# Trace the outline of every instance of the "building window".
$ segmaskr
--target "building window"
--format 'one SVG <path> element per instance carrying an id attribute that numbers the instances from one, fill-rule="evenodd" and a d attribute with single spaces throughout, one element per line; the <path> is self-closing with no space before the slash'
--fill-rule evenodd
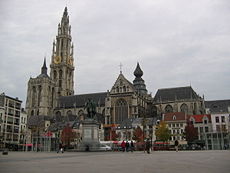
<path id="1" fill-rule="evenodd" d="M 165 112 L 168 113 L 173 112 L 173 107 L 171 105 L 167 105 L 165 108 Z"/>
<path id="2" fill-rule="evenodd" d="M 204 124 L 207 124 L 207 119 L 205 119 L 204 122 Z"/>
<path id="3" fill-rule="evenodd" d="M 122 99 L 121 99 L 117 101 L 115 108 L 115 123 L 120 123 L 124 120 L 128 118 L 128 105 L 126 101 Z"/>
<path id="4" fill-rule="evenodd" d="M 181 110 L 181 112 L 183 112 L 187 114 L 188 112 L 188 106 L 184 103 L 183 103 L 180 108 Z"/>
<path id="5" fill-rule="evenodd" d="M 215 117 L 216 123 L 219 123 L 219 117 Z"/>
<path id="6" fill-rule="evenodd" d="M 209 130 L 209 128 L 207 127 L 205 127 L 205 132 L 208 132 Z"/>
<path id="7" fill-rule="evenodd" d="M 203 133 L 203 127 L 200 127 L 200 133 Z"/>
<path id="8" fill-rule="evenodd" d="M 174 120 L 176 120 L 176 116 L 174 114 L 173 119 Z"/>
<path id="9" fill-rule="evenodd" d="M 221 122 L 224 123 L 225 121 L 225 116 L 221 116 Z"/>

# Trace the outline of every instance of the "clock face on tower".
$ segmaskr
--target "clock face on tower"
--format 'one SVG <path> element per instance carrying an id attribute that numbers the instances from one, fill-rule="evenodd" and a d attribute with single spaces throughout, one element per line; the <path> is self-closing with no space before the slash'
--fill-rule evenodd
<path id="1" fill-rule="evenodd" d="M 61 63 L 61 57 L 59 56 L 55 56 L 54 59 L 54 63 L 57 64 Z"/>

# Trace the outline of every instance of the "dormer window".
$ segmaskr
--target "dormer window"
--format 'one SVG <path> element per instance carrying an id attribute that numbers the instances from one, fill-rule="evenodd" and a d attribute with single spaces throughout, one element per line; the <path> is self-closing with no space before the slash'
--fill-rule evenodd
<path id="1" fill-rule="evenodd" d="M 176 116 L 174 114 L 173 119 L 174 120 L 176 120 Z"/>
<path id="2" fill-rule="evenodd" d="M 208 118 L 206 117 L 203 118 L 203 123 L 206 124 L 208 123 Z"/>
<path id="3" fill-rule="evenodd" d="M 190 119 L 191 124 L 195 124 L 195 120 L 192 116 Z"/>

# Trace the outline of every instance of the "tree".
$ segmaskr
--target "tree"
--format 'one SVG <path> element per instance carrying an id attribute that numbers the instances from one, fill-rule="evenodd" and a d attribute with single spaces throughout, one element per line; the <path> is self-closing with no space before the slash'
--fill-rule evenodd
<path id="1" fill-rule="evenodd" d="M 156 137 L 156 139 L 164 142 L 169 140 L 171 136 L 170 130 L 168 129 L 167 124 L 163 121 L 161 121 L 159 125 L 157 125 L 155 133 Z"/>
<path id="2" fill-rule="evenodd" d="M 73 130 L 69 125 L 68 123 L 67 125 L 63 130 L 61 136 L 61 140 L 63 144 L 68 146 L 69 147 L 71 142 L 73 142 L 76 137 L 76 134 Z"/>
<path id="3" fill-rule="evenodd" d="M 133 135 L 133 140 L 137 141 L 138 142 L 144 141 L 143 140 L 143 131 L 142 130 L 139 126 L 134 130 Z"/>
<path id="4" fill-rule="evenodd" d="M 193 142 L 194 140 L 198 139 L 198 132 L 196 128 L 194 126 L 191 121 L 187 121 L 187 126 L 186 124 L 185 131 L 186 141 L 189 143 Z"/>

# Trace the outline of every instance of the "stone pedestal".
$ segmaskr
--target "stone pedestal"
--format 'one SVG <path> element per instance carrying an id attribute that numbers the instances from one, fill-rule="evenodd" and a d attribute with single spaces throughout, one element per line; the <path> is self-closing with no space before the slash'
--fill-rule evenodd
<path id="1" fill-rule="evenodd" d="M 100 146 L 99 139 L 99 126 L 98 122 L 93 119 L 87 119 L 83 121 L 82 126 L 82 141 L 79 148 L 80 151 L 98 151 Z"/>

